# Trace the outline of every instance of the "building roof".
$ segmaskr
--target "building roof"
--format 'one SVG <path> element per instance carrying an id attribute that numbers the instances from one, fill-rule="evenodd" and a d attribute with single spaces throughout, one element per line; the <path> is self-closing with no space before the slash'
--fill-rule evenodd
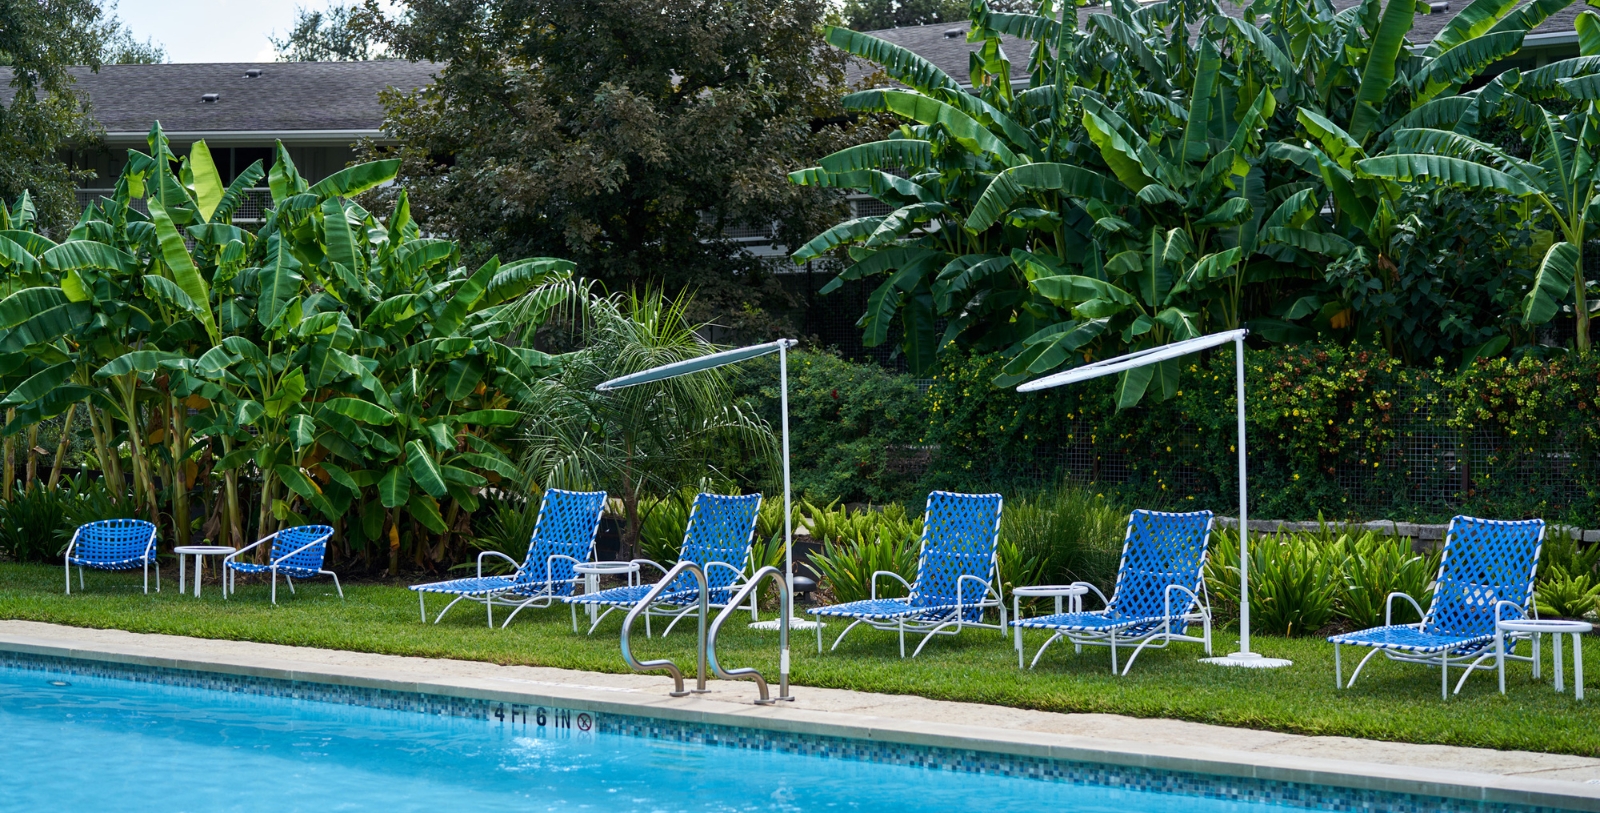
<path id="1" fill-rule="evenodd" d="M 965 86 L 970 69 L 968 54 L 976 50 L 981 43 L 967 43 L 968 22 L 962 21 L 865 32 L 875 37 L 905 48 L 932 62 Z M 1541 44 L 1576 43 L 1574 22 L 1585 3 L 1575 2 L 1548 18 L 1531 32 L 1524 44 L 1525 49 Z M 1414 45 L 1429 43 L 1471 0 L 1450 0 L 1445 10 L 1417 16 L 1408 37 Z M 1002 47 L 1012 66 L 1013 80 L 1026 78 L 1026 65 L 1032 42 L 1002 35 Z M 846 77 L 852 84 L 871 74 L 875 67 L 861 60 L 852 60 Z M 1107 8 L 1101 7 L 1079 7 L 1078 14 L 1081 28 L 1090 15 L 1107 13 Z M 1361 0 L 1330 0 L 1334 10 L 1340 11 L 1359 5 Z M 1242 16 L 1242 7 L 1224 1 L 1221 8 L 1231 16 Z"/>
<path id="2" fill-rule="evenodd" d="M 196 63 L 103 66 L 96 72 L 86 68 L 71 68 L 78 92 L 88 101 L 92 115 L 104 126 L 108 145 L 130 140 L 142 142 L 153 121 L 159 120 L 169 136 L 180 141 L 203 137 L 213 144 L 289 135 L 299 143 L 348 143 L 356 138 L 378 136 L 385 113 L 378 94 L 389 87 L 408 92 L 431 83 L 437 64 L 396 60 L 358 62 Z M 0 97 L 9 102 L 11 69 L 0 67 Z M 202 101 L 205 94 L 216 94 L 215 101 Z M 253 79 L 246 73 L 260 71 Z"/>

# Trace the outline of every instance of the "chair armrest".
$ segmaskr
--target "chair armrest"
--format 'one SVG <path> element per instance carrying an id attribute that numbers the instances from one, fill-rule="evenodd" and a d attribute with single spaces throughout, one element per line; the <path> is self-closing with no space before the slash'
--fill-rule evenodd
<path id="1" fill-rule="evenodd" d="M 74 548 L 81 532 L 81 527 L 75 530 L 68 544 L 63 553 L 64 559 L 70 559 Z"/>
<path id="2" fill-rule="evenodd" d="M 477 558 L 477 578 L 483 578 L 482 565 L 486 556 L 495 556 L 504 559 L 514 567 L 518 564 L 513 558 L 508 555 L 498 551 L 481 551 Z"/>
<path id="3" fill-rule="evenodd" d="M 1177 590 L 1181 591 L 1189 595 L 1195 602 L 1199 603 L 1199 598 L 1195 591 L 1182 585 L 1174 584 L 1168 586 L 1163 590 L 1164 608 L 1164 616 L 1169 619 L 1173 617 L 1171 602 L 1171 595 L 1172 591 Z"/>
<path id="4" fill-rule="evenodd" d="M 966 604 L 962 587 L 967 580 L 978 582 L 983 589 L 978 599 L 973 606 L 983 606 L 991 593 L 997 603 L 1003 603 L 1003 597 L 999 591 L 994 588 L 992 582 L 970 574 L 964 574 L 958 577 L 956 595 L 958 612 L 962 610 Z"/>
<path id="5" fill-rule="evenodd" d="M 1094 584 L 1083 581 L 1072 582 L 1071 586 L 1082 586 L 1097 595 L 1101 601 L 1103 606 L 1109 606 L 1109 600 Z"/>
<path id="6" fill-rule="evenodd" d="M 270 562 L 270 565 L 275 566 L 299 553 L 326 541 L 325 539 L 318 539 L 286 553 L 282 556 Z"/>
<path id="7" fill-rule="evenodd" d="M 223 561 L 224 565 L 234 560 L 240 555 L 276 538 L 277 532 L 271 534 L 224 557 Z"/>
<path id="8" fill-rule="evenodd" d="M 1424 611 L 1416 600 L 1408 594 L 1403 592 L 1393 592 L 1388 595 L 1385 604 L 1385 626 L 1391 626 L 1392 602 L 1397 597 L 1403 598 L 1407 601 L 1415 608 L 1420 619 L 1425 619 L 1426 615 Z"/>
<path id="9" fill-rule="evenodd" d="M 729 563 L 718 561 L 711 561 L 703 569 L 706 573 L 709 582 L 709 572 L 715 567 L 722 567 L 734 572 L 734 580 L 731 586 L 739 584 L 744 579 L 745 575 L 743 569 L 735 567 Z"/>
<path id="10" fill-rule="evenodd" d="M 877 584 L 879 575 L 886 575 L 890 576 L 905 586 L 909 593 L 914 587 L 897 573 L 890 571 L 875 571 L 872 576 L 871 597 L 875 601 L 877 598 Z"/>
<path id="11" fill-rule="evenodd" d="M 652 560 L 637 558 L 630 561 L 633 563 L 644 565 L 648 565 L 657 569 L 665 576 L 669 569 Z"/>
<path id="12" fill-rule="evenodd" d="M 546 561 L 546 574 L 545 583 L 550 584 L 553 580 L 553 564 L 556 559 L 564 559 L 571 562 L 575 565 L 580 564 L 579 560 L 571 556 L 560 554 L 551 554 Z M 572 582 L 582 577 L 575 576 Z"/>
<path id="13" fill-rule="evenodd" d="M 1521 617 L 1524 613 L 1524 606 L 1507 600 L 1497 600 L 1494 606 L 1496 629 L 1498 634 L 1498 624 L 1506 617 L 1501 614 L 1502 607 L 1507 607 L 1517 613 L 1516 617 Z M 1535 613 L 1537 611 L 1535 606 Z"/>
<path id="14" fill-rule="evenodd" d="M 156 553 L 156 548 L 158 541 L 158 532 L 154 527 L 151 531 L 145 550 L 145 557 L 154 561 Z"/>

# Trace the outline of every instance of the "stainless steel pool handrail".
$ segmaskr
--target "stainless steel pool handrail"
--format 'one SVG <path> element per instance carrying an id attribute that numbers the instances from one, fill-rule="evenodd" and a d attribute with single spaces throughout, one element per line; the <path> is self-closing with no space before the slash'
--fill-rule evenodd
<path id="1" fill-rule="evenodd" d="M 764 705 L 774 704 L 778 700 L 794 701 L 789 692 L 789 628 L 792 611 L 792 596 L 788 590 L 782 588 L 786 583 L 783 572 L 772 566 L 765 566 L 758 570 L 731 599 L 712 622 L 704 653 L 709 662 L 713 674 L 724 679 L 751 679 L 758 685 L 759 697 L 754 703 Z M 779 694 L 778 698 L 770 698 L 767 681 L 756 669 L 748 667 L 729 670 L 722 668 L 715 654 L 716 639 L 723 624 L 732 614 L 740 609 L 740 605 L 768 575 L 777 579 L 780 585 L 780 651 Z"/>
<path id="2" fill-rule="evenodd" d="M 640 672 L 660 670 L 667 671 L 675 680 L 675 690 L 669 694 L 675 698 L 690 694 L 684 688 L 683 674 L 672 660 L 664 659 L 641 662 L 632 655 L 630 643 L 631 626 L 640 614 L 648 612 L 649 607 L 679 575 L 687 571 L 693 575 L 697 584 L 699 625 L 697 645 L 698 655 L 696 687 L 694 693 L 707 693 L 707 633 L 708 587 L 704 571 L 693 561 L 681 561 L 667 572 L 629 611 L 622 625 L 620 644 L 623 660 L 634 670 Z"/>

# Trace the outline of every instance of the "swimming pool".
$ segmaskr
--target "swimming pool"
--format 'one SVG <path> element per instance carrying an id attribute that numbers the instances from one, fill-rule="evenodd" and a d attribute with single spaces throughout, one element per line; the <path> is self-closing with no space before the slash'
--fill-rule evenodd
<path id="1" fill-rule="evenodd" d="M 7 810 L 246 811 L 415 811 L 474 810 L 502 804 L 529 811 L 851 811 L 1033 811 L 1242 813 L 1306 807 L 1260 801 L 1276 798 L 1258 788 L 1243 794 L 1180 773 L 1158 781 L 1099 765 L 1102 774 L 1069 767 L 1047 780 L 1027 763 L 1010 775 L 989 756 L 929 749 L 880 753 L 838 738 L 816 737 L 799 746 L 750 730 L 721 727 L 721 733 L 636 717 L 530 706 L 433 699 L 417 708 L 396 693 L 337 695 L 344 687 L 308 687 L 282 680 L 258 694 L 245 677 L 215 678 L 226 691 L 192 685 L 210 677 L 169 677 L 178 670 L 146 670 L 127 680 L 44 663 L 20 668 L 0 665 L 0 807 Z M 1394 796 L 1392 805 L 1361 794 L 1342 798 L 1352 807 L 1327 807 L 1328 793 L 1312 793 L 1321 809 L 1404 810 L 1489 810 L 1475 804 Z M 346 703 L 305 698 L 344 696 Z"/>

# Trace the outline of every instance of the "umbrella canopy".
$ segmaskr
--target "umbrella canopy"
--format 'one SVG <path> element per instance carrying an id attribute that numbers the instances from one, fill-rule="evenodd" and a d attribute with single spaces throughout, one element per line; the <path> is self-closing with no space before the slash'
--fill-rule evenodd
<path id="1" fill-rule="evenodd" d="M 610 391 L 672 378 L 736 363 L 776 352 L 796 345 L 798 340 L 780 339 L 772 342 L 725 351 L 672 363 L 609 380 L 595 387 L 600 391 Z"/>

